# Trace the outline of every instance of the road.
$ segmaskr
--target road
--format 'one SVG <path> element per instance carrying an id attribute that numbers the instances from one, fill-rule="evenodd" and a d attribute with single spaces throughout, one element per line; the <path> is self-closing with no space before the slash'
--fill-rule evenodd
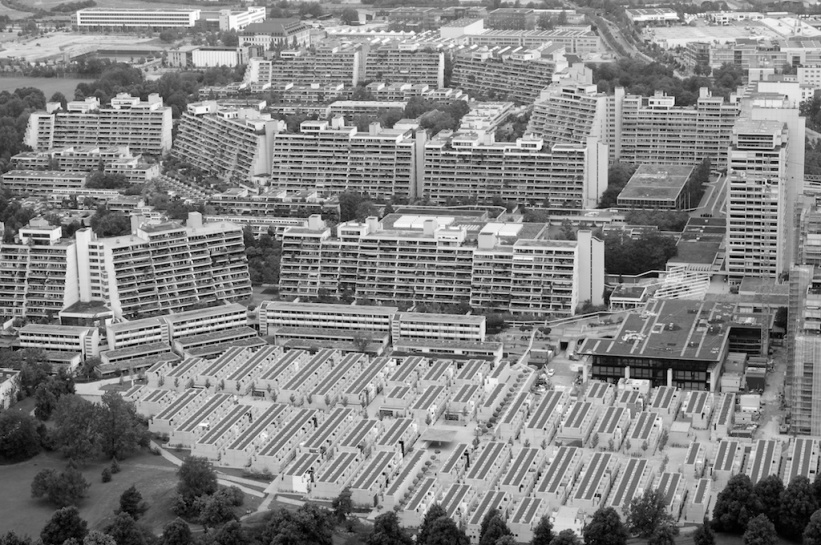
<path id="1" fill-rule="evenodd" d="M 720 174 L 717 180 L 708 184 L 707 185 L 699 207 L 691 213 L 691 217 L 700 217 L 705 214 L 711 214 L 712 217 L 724 217 L 724 208 L 726 201 L 726 189 L 727 177 Z"/>

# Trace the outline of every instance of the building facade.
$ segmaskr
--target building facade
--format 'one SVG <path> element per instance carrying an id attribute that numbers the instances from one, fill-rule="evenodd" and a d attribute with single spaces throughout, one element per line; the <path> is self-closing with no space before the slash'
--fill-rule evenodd
<path id="1" fill-rule="evenodd" d="M 346 222 L 332 231 L 317 217 L 311 217 L 303 228 L 290 228 L 284 233 L 280 275 L 280 286 L 283 293 L 306 296 L 316 295 L 321 288 L 335 293 L 352 292 L 356 297 L 382 301 L 458 303 L 506 312 L 565 315 L 572 315 L 579 304 L 587 300 L 601 301 L 603 294 L 603 243 L 585 232 L 575 241 L 557 241 L 548 239 L 546 224 L 508 224 L 432 215 L 421 216 L 397 214 L 382 219 L 370 218 L 364 223 Z"/>
<path id="2" fill-rule="evenodd" d="M 201 9 L 145 9 L 97 8 L 88 8 L 76 11 L 76 26 L 81 27 L 107 27 L 130 28 L 139 27 L 162 28 L 194 28 L 201 15 Z"/>

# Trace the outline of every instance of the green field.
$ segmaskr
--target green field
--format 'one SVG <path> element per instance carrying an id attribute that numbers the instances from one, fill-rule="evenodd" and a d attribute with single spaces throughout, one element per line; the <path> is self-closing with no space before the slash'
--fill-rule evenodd
<path id="1" fill-rule="evenodd" d="M 135 484 L 150 507 L 142 520 L 157 533 L 174 517 L 170 508 L 177 480 L 175 466 L 161 457 L 146 453 L 121 462 L 122 471 L 114 476 L 111 482 L 102 484 L 100 476 L 104 463 L 89 464 L 81 470 L 91 485 L 88 494 L 79 507 L 81 516 L 89 522 L 89 527 L 99 529 L 111 521 L 120 496 L 125 489 Z M 46 453 L 22 463 L 4 466 L 0 466 L 0 480 L 4 493 L 0 495 L 0 534 L 10 531 L 37 537 L 55 509 L 44 501 L 33 499 L 30 494 L 30 486 L 35 474 L 42 470 L 51 468 L 62 471 L 67 461 L 55 453 Z"/>

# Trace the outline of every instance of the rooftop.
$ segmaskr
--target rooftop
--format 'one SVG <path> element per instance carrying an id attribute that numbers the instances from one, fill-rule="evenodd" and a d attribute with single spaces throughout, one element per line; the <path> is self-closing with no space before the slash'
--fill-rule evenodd
<path id="1" fill-rule="evenodd" d="M 643 199 L 650 200 L 675 200 L 682 191 L 694 167 L 687 166 L 642 164 L 632 176 L 618 197 L 618 201 Z"/>
<path id="2" fill-rule="evenodd" d="M 579 352 L 605 356 L 691 360 L 706 362 L 719 362 L 723 357 L 727 344 L 729 328 L 734 316 L 734 305 L 723 303 L 680 300 L 650 300 L 644 312 L 628 314 L 614 339 L 588 339 Z"/>

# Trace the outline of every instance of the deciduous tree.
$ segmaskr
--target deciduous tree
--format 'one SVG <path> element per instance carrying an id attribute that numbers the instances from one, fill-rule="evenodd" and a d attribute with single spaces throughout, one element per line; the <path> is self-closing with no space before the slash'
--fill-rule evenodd
<path id="1" fill-rule="evenodd" d="M 446 517 L 447 513 L 440 504 L 436 503 L 431 506 L 426 513 L 420 526 L 419 529 L 416 540 L 417 544 L 422 545 L 426 544 L 430 534 L 433 523 L 440 517 Z"/>
<path id="2" fill-rule="evenodd" d="M 533 537 L 529 545 L 550 545 L 555 536 L 553 529 L 553 525 L 548 516 L 542 516 L 533 532 Z"/>
<path id="3" fill-rule="evenodd" d="M 143 499 L 142 495 L 133 484 L 121 494 L 119 501 L 119 506 L 118 513 L 125 513 L 131 516 L 136 522 L 148 509 L 148 504 Z"/>
<path id="4" fill-rule="evenodd" d="M 792 540 L 799 540 L 812 515 L 818 508 L 810 482 L 805 476 L 795 476 L 786 488 L 781 498 L 780 515 L 777 520 L 780 533 L 785 537 Z"/>
<path id="5" fill-rule="evenodd" d="M 594 513 L 591 520 L 584 529 L 583 534 L 585 545 L 625 545 L 628 537 L 628 533 L 617 512 L 611 507 L 601 508 Z"/>
<path id="6" fill-rule="evenodd" d="M 118 392 L 109 391 L 102 396 L 99 414 L 98 433 L 101 451 L 108 457 L 122 460 L 133 453 L 142 445 L 148 446 L 148 432 L 140 422 L 133 404 L 126 402 Z"/>
<path id="7" fill-rule="evenodd" d="M 507 535 L 511 535 L 512 533 L 498 511 L 494 509 L 488 512 L 482 520 L 480 532 L 480 545 L 495 545 L 496 541 L 502 537 Z"/>
<path id="8" fill-rule="evenodd" d="M 42 438 L 45 432 L 42 428 L 43 424 L 30 416 L 16 411 L 5 411 L 0 414 L 0 461 L 11 462 L 18 462 L 33 457 L 41 451 Z"/>
<path id="9" fill-rule="evenodd" d="M 54 435 L 55 443 L 65 457 L 81 461 L 85 461 L 99 454 L 98 440 L 100 407 L 93 403 L 76 395 L 65 395 L 60 398 L 54 411 L 55 430 Z"/>
<path id="10" fill-rule="evenodd" d="M 76 507 L 72 506 L 57 510 L 42 530 L 40 535 L 43 545 L 61 545 L 67 540 L 74 539 L 81 543 L 88 532 L 87 526 L 87 522 L 80 517 Z"/>
<path id="11" fill-rule="evenodd" d="M 164 527 L 160 542 L 161 545 L 193 545 L 193 539 L 192 534 L 188 524 L 180 518 L 177 518 L 170 522 Z"/>
<path id="12" fill-rule="evenodd" d="M 751 519 L 743 535 L 742 540 L 744 545 L 775 545 L 777 541 L 777 536 L 775 528 L 771 521 L 763 513 Z"/>
<path id="13" fill-rule="evenodd" d="M 436 519 L 432 524 L 425 545 L 469 545 L 470 541 L 463 531 L 459 528 L 451 518 L 444 516 Z"/>
<path id="14" fill-rule="evenodd" d="M 550 545 L 582 545 L 582 542 L 578 535 L 571 529 L 562 530 L 552 541 Z"/>
<path id="15" fill-rule="evenodd" d="M 693 537 L 694 545 L 715 545 L 715 537 L 710 522 L 706 518 L 700 526 L 694 531 Z"/>
<path id="16" fill-rule="evenodd" d="M 391 510 L 376 517 L 372 533 L 366 538 L 365 545 L 413 545 L 413 539 L 400 527 L 397 515 Z"/>
<path id="17" fill-rule="evenodd" d="M 784 486 L 780 478 L 776 475 L 771 475 L 756 483 L 753 489 L 755 494 L 761 502 L 762 513 L 766 515 L 770 521 L 778 521 L 781 508 L 782 497 L 784 493 Z"/>
<path id="18" fill-rule="evenodd" d="M 216 473 L 211 463 L 208 459 L 201 457 L 190 456 L 183 461 L 178 471 L 179 481 L 177 487 L 178 492 L 186 501 L 191 501 L 195 498 L 214 494 L 218 488 Z"/>
<path id="19" fill-rule="evenodd" d="M 746 474 L 741 474 L 731 477 L 727 485 L 717 496 L 713 514 L 713 525 L 717 531 L 736 534 L 743 533 L 749 521 L 762 511 L 761 504 L 754 492 L 752 483 Z"/>
<path id="20" fill-rule="evenodd" d="M 90 485 L 79 471 L 70 463 L 65 472 L 59 473 L 52 469 L 43 470 L 36 475 L 32 482 L 31 489 L 32 496 L 36 498 L 44 498 L 51 503 L 61 508 L 76 504 L 84 497 Z"/>
<path id="21" fill-rule="evenodd" d="M 656 530 L 662 526 L 674 526 L 674 520 L 666 509 L 664 497 L 659 491 L 648 489 L 641 495 L 633 498 L 627 508 L 626 521 L 627 530 L 632 534 L 646 539 L 651 537 Z"/>

